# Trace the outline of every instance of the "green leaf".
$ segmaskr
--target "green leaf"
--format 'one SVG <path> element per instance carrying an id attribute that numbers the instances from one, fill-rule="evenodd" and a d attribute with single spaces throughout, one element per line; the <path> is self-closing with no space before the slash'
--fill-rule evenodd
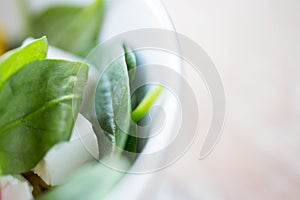
<path id="1" fill-rule="evenodd" d="M 59 6 L 51 8 L 47 10 L 41 14 L 37 16 L 33 17 L 32 24 L 33 36 L 47 35 L 50 44 L 58 47 L 65 50 L 81 56 L 86 56 L 96 45 L 100 30 L 101 23 L 104 16 L 104 0 L 95 0 L 95 2 L 85 7 L 65 6 Z"/>
<path id="2" fill-rule="evenodd" d="M 111 192 L 113 188 L 120 180 L 126 173 L 119 172 L 112 168 L 110 168 L 99 163 L 94 163 L 88 165 L 81 169 L 65 184 L 57 187 L 53 189 L 44 195 L 38 198 L 38 200 L 52 200 L 56 199 L 73 200 L 90 200 L 103 199 Z M 113 164 L 120 168 L 125 169 L 129 167 L 129 164 L 123 159 L 118 159 L 117 163 Z"/>
<path id="3" fill-rule="evenodd" d="M 43 38 L 38 39 L 27 45 L 11 51 L 7 53 L 0 58 L 0 90 L 6 80 L 24 66 L 32 61 L 45 59 L 47 55 L 48 45 L 46 37 L 41 37 Z"/>
<path id="4" fill-rule="evenodd" d="M 133 70 L 137 67 L 137 63 L 135 54 L 134 53 L 130 48 L 128 45 L 124 44 L 123 45 L 124 52 L 125 56 L 125 59 L 127 67 L 127 69 L 128 71 Z"/>
<path id="5" fill-rule="evenodd" d="M 127 68 L 124 56 L 118 59 L 109 66 L 99 81 L 96 89 L 95 102 L 95 107 L 98 120 L 101 127 L 110 140 L 120 148 L 124 148 L 126 141 L 126 135 L 121 132 L 128 132 L 130 118 L 128 117 L 130 112 L 130 99 L 129 80 L 127 72 Z M 117 125 L 116 122 L 122 123 Z"/>
<path id="6" fill-rule="evenodd" d="M 135 56 L 134 52 L 130 49 L 128 45 L 124 44 L 123 43 L 123 47 L 125 55 L 125 59 L 128 72 L 129 76 L 129 79 L 130 83 L 132 82 L 135 76 L 135 70 L 137 66 L 136 56 Z"/>
<path id="7" fill-rule="evenodd" d="M 33 168 L 43 157 L 48 150 L 54 145 L 59 142 L 68 140 L 71 134 L 76 117 L 81 103 L 82 91 L 87 79 L 88 68 L 86 64 L 59 60 L 43 60 L 31 62 L 8 79 L 4 84 L 0 92 L 0 165 L 4 174 L 15 174 L 25 172 Z"/>
<path id="8" fill-rule="evenodd" d="M 137 62 L 135 54 L 128 45 L 124 44 L 123 43 L 123 47 L 125 55 L 125 59 L 130 83 L 133 83 L 136 73 Z M 127 136 L 127 138 L 126 145 L 124 149 L 127 151 L 132 152 L 137 152 L 137 146 L 138 142 L 137 133 L 137 127 L 135 123 L 130 122 L 129 128 L 128 132 L 131 134 Z M 130 100 L 131 110 L 132 108 L 132 96 Z M 135 158 L 130 158 L 133 159 Z"/>
<path id="9" fill-rule="evenodd" d="M 134 69 L 136 66 L 136 61 L 134 53 L 130 50 L 128 46 L 124 45 L 122 51 L 123 55 L 110 64 L 104 72 L 97 85 L 95 99 L 95 108 L 98 121 L 102 129 L 106 135 L 110 139 L 113 144 L 122 149 L 129 150 L 134 152 L 136 147 L 136 142 L 131 141 L 129 146 L 127 145 L 128 141 L 128 137 L 131 138 L 127 135 L 131 129 L 132 124 L 130 113 L 131 115 L 131 109 L 130 88 L 129 81 L 128 69 Z M 103 71 L 105 69 L 99 69 L 99 71 Z M 106 66 L 98 66 L 103 68 Z"/>

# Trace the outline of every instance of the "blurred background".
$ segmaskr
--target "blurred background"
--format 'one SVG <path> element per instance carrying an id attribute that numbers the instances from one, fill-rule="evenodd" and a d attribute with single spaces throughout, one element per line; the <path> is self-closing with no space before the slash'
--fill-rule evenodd
<path id="1" fill-rule="evenodd" d="M 300 199 L 300 162 L 299 157 L 300 147 L 299 143 L 300 139 L 300 37 L 300 2 L 296 0 L 230 0 L 226 1 L 218 0 L 163 0 L 175 25 L 177 31 L 186 35 L 198 43 L 208 54 L 215 64 L 222 78 L 225 89 L 227 109 L 225 126 L 220 140 L 212 153 L 204 160 L 199 159 L 200 150 L 207 127 L 200 127 L 199 136 L 185 155 L 172 166 L 155 174 L 157 178 L 155 185 L 157 193 L 156 199 L 285 199 Z M 208 115 L 210 111 L 204 109 L 202 115 Z"/>
<path id="2" fill-rule="evenodd" d="M 300 0 L 294 0 L 184 0 L 162 0 L 174 23 L 176 30 L 192 39 L 204 49 L 213 61 L 223 81 L 226 97 L 226 119 L 222 136 L 214 150 L 208 157 L 202 160 L 199 159 L 201 147 L 209 124 L 209 119 L 211 112 L 204 84 L 198 86 L 203 93 L 203 103 L 201 107 L 201 125 L 198 137 L 184 156 L 171 166 L 154 174 L 155 178 L 149 185 L 149 192 L 145 191 L 144 199 L 183 200 L 187 199 L 196 200 L 213 200 L 282 199 L 300 199 L 300 161 L 299 157 L 300 147 L 300 46 Z M 21 27 L 16 20 L 11 26 L 16 28 Z M 12 31 L 18 33 L 17 29 Z"/>

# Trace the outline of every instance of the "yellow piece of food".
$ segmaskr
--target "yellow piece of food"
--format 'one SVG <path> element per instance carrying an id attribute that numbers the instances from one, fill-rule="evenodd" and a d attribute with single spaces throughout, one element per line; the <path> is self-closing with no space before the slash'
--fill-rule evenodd
<path id="1" fill-rule="evenodd" d="M 7 50 L 7 46 L 5 40 L 5 36 L 3 35 L 5 35 L 3 30 L 0 28 L 0 55 L 2 55 Z"/>

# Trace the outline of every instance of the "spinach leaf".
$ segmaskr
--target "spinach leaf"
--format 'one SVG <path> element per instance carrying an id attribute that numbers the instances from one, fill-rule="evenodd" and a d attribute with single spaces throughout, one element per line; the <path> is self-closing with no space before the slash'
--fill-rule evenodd
<path id="1" fill-rule="evenodd" d="M 38 60 L 45 59 L 47 55 L 48 45 L 46 37 L 42 37 L 42 38 L 36 40 L 26 46 L 9 52 L 4 55 L 0 58 L 0 89 L 6 80 L 20 69 L 27 64 L 28 64 L 33 61 Z"/>
<path id="2" fill-rule="evenodd" d="M 149 86 L 143 86 L 134 92 L 134 93 L 131 97 L 131 109 L 133 110 L 131 113 L 131 118 L 134 123 L 130 122 L 129 133 L 127 140 L 126 145 L 124 149 L 131 152 L 140 152 L 139 146 L 144 146 L 146 139 L 137 137 L 138 130 L 137 123 L 143 119 L 143 122 L 148 120 L 149 116 L 145 117 L 148 112 L 153 104 L 157 99 L 161 93 L 164 87 L 160 86 L 151 87 L 151 91 Z M 137 62 L 135 54 L 129 47 L 129 46 L 123 43 L 124 54 L 125 52 L 125 57 L 129 78 L 130 83 L 133 83 L 136 73 L 135 73 L 137 65 Z M 141 145 L 138 144 L 141 143 Z"/>
<path id="3" fill-rule="evenodd" d="M 133 83 L 136 73 L 137 62 L 135 54 L 129 47 L 128 45 L 124 44 L 123 43 L 123 47 L 126 64 L 129 78 L 129 83 Z M 129 133 L 131 134 L 127 136 L 126 146 L 123 148 L 127 151 L 132 152 L 137 152 L 138 136 L 137 138 L 137 125 L 131 121 L 131 116 L 130 118 L 128 134 Z M 132 96 L 130 99 L 130 103 L 131 109 L 132 111 Z M 129 84 L 129 89 L 131 89 L 130 85 Z M 135 158 L 130 158 L 133 159 Z"/>
<path id="4" fill-rule="evenodd" d="M 139 91 L 138 95 L 134 95 L 130 98 L 130 82 L 134 82 L 135 70 L 137 66 L 136 57 L 133 51 L 125 44 L 123 44 L 123 55 L 109 65 L 99 81 L 96 89 L 95 102 L 95 108 L 98 121 L 103 131 L 113 144 L 120 148 L 130 152 L 137 152 L 138 141 L 137 132 L 138 134 L 137 122 L 145 116 L 164 88 L 158 86 L 154 87 L 149 93 L 147 88 L 143 88 L 142 92 Z M 132 107 L 135 110 L 132 112 Z"/>
<path id="5" fill-rule="evenodd" d="M 135 70 L 137 66 L 137 62 L 136 57 L 134 53 L 129 47 L 128 45 L 124 44 L 123 43 L 123 48 L 124 52 L 125 60 L 128 72 L 129 77 L 129 81 L 130 83 L 133 82 L 135 75 Z"/>
<path id="6" fill-rule="evenodd" d="M 104 0 L 95 0 L 95 2 L 85 7 L 71 6 L 59 6 L 51 8 L 47 10 L 41 14 L 33 17 L 31 24 L 32 34 L 37 37 L 42 35 L 46 35 L 49 41 L 49 43 L 60 48 L 78 55 L 82 56 L 86 56 L 96 45 L 100 30 L 101 23 L 104 16 Z"/>
<path id="7" fill-rule="evenodd" d="M 55 199 L 74 200 L 88 200 L 103 199 L 111 192 L 113 188 L 125 174 L 114 169 L 100 164 L 101 163 L 92 163 L 82 168 L 65 184 L 57 187 L 48 192 L 44 195 L 38 198 L 38 200 L 51 200 Z M 125 159 L 121 157 L 122 158 L 115 161 L 114 165 L 122 169 L 128 169 L 129 163 Z"/>
<path id="8" fill-rule="evenodd" d="M 136 134 L 136 130 L 134 128 L 136 124 L 133 124 L 131 118 L 131 106 L 130 87 L 129 83 L 134 77 L 128 75 L 128 70 L 134 71 L 136 67 L 136 59 L 134 54 L 127 45 L 123 44 L 123 48 L 119 51 L 124 53 L 108 66 L 106 70 L 104 65 L 98 66 L 99 71 L 104 71 L 97 85 L 95 99 L 95 108 L 98 121 L 104 133 L 110 140 L 114 146 L 129 151 L 135 152 L 136 148 L 136 137 L 128 135 L 129 131 L 131 134 Z M 122 47 L 121 46 L 115 45 L 117 49 Z"/>
<path id="9" fill-rule="evenodd" d="M 86 64 L 59 60 L 42 60 L 29 63 L 8 79 L 5 82 L 0 92 L 0 168 L 4 174 L 15 174 L 25 172 L 33 168 L 43 157 L 48 150 L 55 144 L 69 139 L 74 125 L 74 120 L 77 116 L 81 102 L 83 88 L 86 82 L 88 68 Z"/>
<path id="10" fill-rule="evenodd" d="M 126 135 L 129 128 L 130 122 L 130 115 L 131 111 L 130 104 L 130 96 L 129 79 L 127 71 L 127 67 L 124 55 L 123 55 L 109 66 L 103 74 L 97 85 L 95 99 L 95 107 L 98 121 L 105 134 L 110 138 L 111 142 L 121 148 L 125 147 L 127 137 Z"/>

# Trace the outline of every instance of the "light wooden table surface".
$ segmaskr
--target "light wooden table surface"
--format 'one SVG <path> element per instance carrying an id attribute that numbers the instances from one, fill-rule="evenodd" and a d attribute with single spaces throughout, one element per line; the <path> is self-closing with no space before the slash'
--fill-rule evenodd
<path id="1" fill-rule="evenodd" d="M 167 7 L 178 31 L 188 36 L 202 46 L 214 62 L 223 80 L 227 101 L 227 111 L 226 122 L 222 137 L 212 154 L 204 160 L 198 159 L 202 142 L 201 136 L 197 139 L 185 156 L 172 166 L 156 174 L 158 178 L 157 199 L 238 199 L 273 199 L 300 199 L 300 37 L 300 0 L 230 0 L 226 1 L 218 0 L 164 0 Z M 200 134 L 204 134 L 206 119 Z"/>

